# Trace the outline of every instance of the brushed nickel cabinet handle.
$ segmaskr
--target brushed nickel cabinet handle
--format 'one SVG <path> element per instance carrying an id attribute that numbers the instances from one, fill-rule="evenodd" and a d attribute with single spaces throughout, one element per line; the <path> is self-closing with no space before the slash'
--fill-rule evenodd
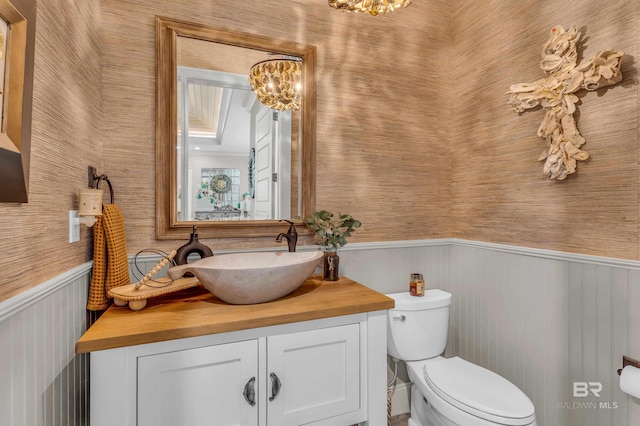
<path id="1" fill-rule="evenodd" d="M 245 399 L 249 405 L 254 406 L 255 404 L 255 377 L 252 377 L 246 384 L 244 388 L 243 395 Z"/>
<path id="2" fill-rule="evenodd" d="M 272 384 L 272 395 L 269 399 L 269 401 L 272 401 L 276 399 L 280 392 L 282 385 L 280 380 L 276 374 L 274 373 L 270 373 L 270 377 Z"/>

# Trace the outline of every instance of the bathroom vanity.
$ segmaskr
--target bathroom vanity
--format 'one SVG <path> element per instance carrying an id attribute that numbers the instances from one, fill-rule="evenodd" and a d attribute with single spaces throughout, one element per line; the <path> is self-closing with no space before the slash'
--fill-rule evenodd
<path id="1" fill-rule="evenodd" d="M 169 426 L 182 425 L 263 425 L 272 426 L 327 425 L 343 426 L 357 424 L 372 426 L 386 426 L 386 310 L 394 307 L 393 300 L 369 288 L 344 277 L 336 282 L 328 282 L 314 275 L 290 295 L 272 302 L 253 305 L 229 305 L 200 288 L 187 290 L 170 297 L 154 299 L 142 311 L 132 311 L 125 307 L 111 306 L 77 343 L 76 352 L 91 352 L 91 425 Z"/>

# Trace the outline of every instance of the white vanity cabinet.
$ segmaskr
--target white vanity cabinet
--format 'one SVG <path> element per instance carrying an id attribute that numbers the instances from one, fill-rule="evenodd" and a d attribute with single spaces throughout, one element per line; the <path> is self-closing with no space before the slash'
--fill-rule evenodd
<path id="1" fill-rule="evenodd" d="M 111 306 L 76 343 L 77 353 L 90 353 L 90 426 L 299 426 L 303 425 L 324 426 L 386 426 L 386 396 L 387 366 L 386 362 L 387 310 L 394 307 L 393 299 L 345 277 L 333 282 L 324 281 L 320 276 L 311 276 L 300 288 L 284 298 L 258 305 L 228 305 L 203 289 L 195 288 L 164 298 L 151 299 L 146 308 L 135 312 L 126 307 Z"/>
<path id="2" fill-rule="evenodd" d="M 386 376 L 386 352 L 380 346 L 386 347 L 386 317 L 382 311 L 260 328 L 91 352 L 91 425 L 184 426 L 196 425 L 229 426 L 277 426 L 324 425 L 345 426 L 358 423 L 382 426 L 386 424 L 386 401 L 384 391 Z"/>

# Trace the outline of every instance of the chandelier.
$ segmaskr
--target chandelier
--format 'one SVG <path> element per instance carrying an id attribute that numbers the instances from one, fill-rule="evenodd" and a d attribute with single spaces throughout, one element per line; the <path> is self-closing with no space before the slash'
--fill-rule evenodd
<path id="1" fill-rule="evenodd" d="M 299 110 L 301 105 L 301 59 L 293 57 L 280 57 L 259 62 L 252 66 L 249 73 L 249 81 L 253 90 L 261 103 L 272 109 L 283 110 Z"/>
<path id="2" fill-rule="evenodd" d="M 328 0 L 329 6 L 339 10 L 350 12 L 365 12 L 375 16 L 382 13 L 382 14 L 393 11 L 401 7 L 407 7 L 412 4 L 412 0 Z"/>

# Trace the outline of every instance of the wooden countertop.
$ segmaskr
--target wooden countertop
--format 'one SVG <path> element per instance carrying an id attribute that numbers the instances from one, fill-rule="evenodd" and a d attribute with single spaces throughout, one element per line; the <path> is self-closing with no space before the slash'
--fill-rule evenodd
<path id="1" fill-rule="evenodd" d="M 201 287 L 186 290 L 162 297 L 149 299 L 147 306 L 139 311 L 132 311 L 127 307 L 111 306 L 76 343 L 76 353 L 82 353 L 148 343 L 297 322 L 394 308 L 393 299 L 345 277 L 335 282 L 324 281 L 321 276 L 312 276 L 297 290 L 283 298 L 268 303 L 249 305 L 229 305 Z"/>

